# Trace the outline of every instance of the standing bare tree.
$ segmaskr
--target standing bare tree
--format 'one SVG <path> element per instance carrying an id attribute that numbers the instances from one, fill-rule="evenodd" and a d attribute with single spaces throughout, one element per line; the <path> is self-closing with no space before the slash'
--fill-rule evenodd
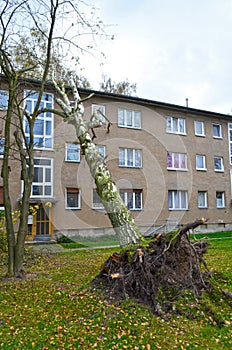
<path id="1" fill-rule="evenodd" d="M 56 81 L 64 81 L 64 70 L 60 69 L 58 62 L 62 62 L 62 68 L 71 59 L 70 55 L 76 57 L 87 50 L 83 45 L 81 34 L 85 35 L 90 34 L 91 40 L 101 33 L 105 35 L 103 24 L 98 18 L 94 19 L 92 9 L 84 1 L 76 0 L 4 0 L 0 8 L 0 65 L 9 93 L 8 107 L 4 118 L 4 135 L 5 141 L 3 163 L 2 167 L 3 189 L 6 223 L 8 238 L 8 275 L 13 276 L 23 276 L 23 268 L 24 246 L 27 233 L 27 226 L 30 203 L 31 188 L 34 175 L 34 128 L 38 115 L 45 112 L 40 105 L 43 95 L 46 82 L 54 77 Z M 74 125 L 88 164 L 95 179 L 99 194 L 105 204 L 112 223 L 116 230 L 123 234 L 125 243 L 136 242 L 140 236 L 139 232 L 135 225 L 129 212 L 122 202 L 109 173 L 106 167 L 101 161 L 88 133 L 88 127 L 83 118 L 83 111 L 81 101 L 76 90 L 74 88 L 75 102 L 74 112 L 70 113 L 70 108 L 63 90 L 59 90 L 65 102 L 60 104 L 63 110 L 62 116 Z M 20 159 L 21 178 L 23 186 L 17 235 L 15 236 L 12 214 L 12 203 L 10 193 L 9 157 L 11 152 L 12 141 Z M 40 82 L 37 92 L 37 101 L 33 111 L 29 112 L 24 102 L 26 97 L 21 93 L 23 89 L 22 85 L 25 77 L 38 78 Z M 83 7 L 90 13 L 91 18 L 84 16 Z M 25 133 L 24 122 L 27 126 L 27 136 Z"/>
<path id="2" fill-rule="evenodd" d="M 108 77 L 105 75 L 102 76 L 102 81 L 100 84 L 100 90 L 103 91 L 116 94 L 120 94 L 130 96 L 136 93 L 137 87 L 138 86 L 134 83 L 131 84 L 128 79 L 125 80 L 120 82 L 116 82 L 111 79 L 111 77 Z"/>

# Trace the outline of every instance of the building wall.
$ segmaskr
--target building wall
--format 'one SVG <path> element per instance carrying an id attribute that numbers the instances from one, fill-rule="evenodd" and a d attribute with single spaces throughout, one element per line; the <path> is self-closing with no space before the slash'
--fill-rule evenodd
<path id="1" fill-rule="evenodd" d="M 232 216 L 231 203 L 231 187 L 228 136 L 228 126 L 229 116 L 170 105 L 157 103 L 134 98 L 125 98 L 108 94 L 96 94 L 85 102 L 85 118 L 90 119 L 92 112 L 92 104 L 104 105 L 107 118 L 113 123 L 108 131 L 107 124 L 96 130 L 96 144 L 106 146 L 106 162 L 118 189 L 141 189 L 143 193 L 143 210 L 133 210 L 132 214 L 143 233 L 155 226 L 160 226 L 165 223 L 186 223 L 205 216 L 209 223 L 207 227 L 202 224 L 201 230 L 211 230 L 231 229 Z M 100 235 L 113 234 L 110 222 L 104 210 L 97 210 L 92 208 L 92 192 L 95 187 L 83 155 L 79 163 L 65 162 L 65 144 L 77 141 L 74 128 L 62 120 L 58 115 L 54 117 L 54 150 L 36 151 L 35 157 L 47 157 L 53 159 L 53 200 L 52 217 L 55 235 L 62 234 L 76 236 Z M 142 149 L 142 168 L 118 167 L 118 151 L 119 147 Z M 141 129 L 118 127 L 118 108 L 141 112 L 142 124 Z M 168 190 L 180 190 L 188 192 L 188 210 L 168 210 Z M 167 152 L 183 153 L 187 155 L 187 170 L 167 170 Z M 21 186 L 18 161 L 12 159 L 12 181 L 11 186 L 13 199 L 16 209 L 21 191 Z M 76 210 L 65 209 L 65 198 L 66 188 L 79 188 L 81 195 L 81 208 Z M 186 119 L 186 135 L 174 134 L 166 131 L 166 120 L 167 116 Z M 198 209 L 198 191 L 207 191 L 208 208 Z M 196 154 L 205 155 L 206 159 L 206 170 L 196 170 Z M 205 136 L 196 136 L 194 130 L 194 121 L 203 121 L 205 128 Z M 214 172 L 214 156 L 223 156 L 224 172 Z M 220 209 L 216 208 L 216 191 L 225 192 L 225 207 Z M 222 138 L 213 138 L 212 123 L 220 124 L 222 128 Z M 82 91 L 84 98 L 86 93 Z M 0 187 L 2 183 L 0 179 Z"/>
<path id="2" fill-rule="evenodd" d="M 85 107 L 85 114 L 88 119 L 91 114 L 91 103 L 105 105 L 107 118 L 109 118 L 112 124 L 108 134 L 105 126 L 97 131 L 96 143 L 106 145 L 107 155 L 106 162 L 119 189 L 130 188 L 143 190 L 143 211 L 132 211 L 132 213 L 137 223 L 144 232 L 155 224 L 160 225 L 168 219 L 172 222 L 186 223 L 200 217 L 205 217 L 215 226 L 208 225 L 209 229 L 229 227 L 225 223 L 231 223 L 230 186 L 230 170 L 228 150 L 228 144 L 227 119 L 218 118 L 191 113 L 187 111 L 172 111 L 172 110 L 123 101 L 117 101 L 96 96 L 92 100 L 88 100 Z M 95 186 L 89 172 L 83 156 L 79 165 L 73 164 L 68 164 L 63 161 L 61 175 L 62 188 L 69 186 L 77 186 L 81 189 L 82 197 L 82 203 L 81 210 L 69 213 L 66 209 L 65 215 L 69 217 L 69 225 L 61 219 L 60 214 L 65 206 L 62 200 L 57 204 L 57 226 L 63 232 L 69 228 L 73 230 L 73 225 L 77 227 L 79 233 L 83 232 L 87 234 L 92 231 L 93 226 L 98 229 L 110 227 L 110 223 L 104 211 L 99 211 L 92 209 L 92 190 Z M 142 149 L 143 155 L 143 165 L 141 169 L 123 168 L 118 166 L 118 147 L 125 147 Z M 117 121 L 118 115 L 118 107 L 142 112 L 142 130 L 118 127 Z M 188 191 L 189 206 L 188 210 L 168 210 L 168 193 L 170 189 Z M 167 170 L 167 151 L 186 153 L 188 160 L 188 171 Z M 166 115 L 185 118 L 186 122 L 186 135 L 171 134 L 166 132 Z M 198 209 L 198 191 L 207 191 L 208 199 L 208 209 Z M 194 120 L 205 121 L 205 137 L 196 136 L 194 132 Z M 196 170 L 196 154 L 202 154 L 206 156 L 207 171 Z M 216 209 L 216 191 L 225 191 L 226 196 L 225 200 L 226 206 L 221 209 Z M 214 156 L 222 156 L 224 161 L 224 172 L 218 174 L 214 170 Z M 221 123 L 223 136 L 221 140 L 212 137 L 212 123 Z M 70 141 L 70 135 L 75 136 L 69 126 L 65 126 L 63 133 L 67 132 L 66 141 Z"/>

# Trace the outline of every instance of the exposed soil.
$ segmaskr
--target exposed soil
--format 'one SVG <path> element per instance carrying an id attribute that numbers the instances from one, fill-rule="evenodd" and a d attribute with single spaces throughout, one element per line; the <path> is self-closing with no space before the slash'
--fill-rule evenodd
<path id="1" fill-rule="evenodd" d="M 182 228 L 176 231 L 158 235 L 146 243 L 129 249 L 123 249 L 120 254 L 114 253 L 105 261 L 99 274 L 93 279 L 92 284 L 95 289 L 100 289 L 104 294 L 107 299 L 120 300 L 125 300 L 132 298 L 138 302 L 149 306 L 154 312 L 158 314 L 171 311 L 173 303 L 186 291 L 191 291 L 196 297 L 200 297 L 203 290 L 210 290 L 212 286 L 210 282 L 210 272 L 202 256 L 206 251 L 208 242 L 200 242 L 194 243 L 190 242 L 188 232 L 190 228 L 194 228 L 203 223 L 203 218 Z"/>

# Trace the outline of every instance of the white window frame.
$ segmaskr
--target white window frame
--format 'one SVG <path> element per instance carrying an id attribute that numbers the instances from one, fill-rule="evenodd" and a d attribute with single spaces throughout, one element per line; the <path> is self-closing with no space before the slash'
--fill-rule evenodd
<path id="1" fill-rule="evenodd" d="M 206 165 L 206 156 L 204 155 L 198 155 L 200 154 L 196 155 L 196 170 L 202 171 L 206 171 L 207 170 Z M 198 166 L 198 159 L 201 158 L 202 160 L 203 166 L 201 167 Z"/>
<path id="2" fill-rule="evenodd" d="M 92 194 L 92 209 L 103 210 L 105 209 L 100 197 L 98 194 L 96 189 L 93 189 Z"/>
<path id="3" fill-rule="evenodd" d="M 216 207 L 220 209 L 221 208 L 225 208 L 225 192 L 223 191 L 217 191 L 216 194 Z M 219 194 L 221 197 L 222 198 L 218 198 Z"/>
<path id="4" fill-rule="evenodd" d="M 223 157 L 219 156 L 215 156 L 214 159 L 214 168 L 215 172 L 224 172 L 224 168 Z M 217 168 L 216 161 L 219 161 L 218 165 L 219 164 L 220 164 L 220 168 Z"/>
<path id="5" fill-rule="evenodd" d="M 74 143 L 66 143 L 65 148 L 65 160 L 66 162 L 70 162 L 79 163 L 80 161 L 80 144 Z M 77 154 L 77 159 L 69 159 L 69 150 L 72 154 L 73 153 L 76 152 Z M 73 148 L 72 152 L 71 151 L 72 147 Z"/>
<path id="6" fill-rule="evenodd" d="M 119 150 L 119 167 L 141 168 L 142 168 L 142 151 L 141 149 L 123 148 L 120 147 Z"/>
<path id="7" fill-rule="evenodd" d="M 4 154 L 5 140 L 5 138 L 4 137 L 0 137 L 0 158 L 3 158 Z"/>
<path id="8" fill-rule="evenodd" d="M 167 116 L 166 119 L 166 131 L 167 133 L 171 133 L 183 135 L 186 135 L 186 121 L 184 118 L 176 117 Z"/>
<path id="9" fill-rule="evenodd" d="M 106 123 L 105 114 L 105 107 L 104 105 L 96 104 L 92 104 L 92 114 L 93 116 L 94 112 L 97 112 L 98 117 L 101 123 L 105 124 Z"/>
<path id="10" fill-rule="evenodd" d="M 207 191 L 198 191 L 198 208 L 203 209 L 208 207 L 207 198 Z M 202 203 L 204 204 L 201 204 Z"/>
<path id="11" fill-rule="evenodd" d="M 41 134 L 34 132 L 34 139 L 35 143 L 34 145 L 34 149 L 51 150 L 53 149 L 54 129 L 54 117 L 53 113 L 49 112 L 44 112 L 37 116 L 35 124 L 36 129 L 36 123 L 41 123 L 43 131 Z M 38 97 L 38 91 L 32 91 L 26 90 L 24 93 L 25 99 L 24 104 L 27 109 L 28 113 L 33 113 Z M 42 98 L 40 108 L 45 108 L 54 109 L 54 96 L 52 93 L 44 92 Z M 27 129 L 27 121 L 24 117 L 24 129 L 26 138 L 29 139 L 30 135 Z M 36 141 L 38 138 L 39 142 Z"/>
<path id="12" fill-rule="evenodd" d="M 228 133 L 229 149 L 230 165 L 232 165 L 232 123 L 228 123 Z"/>
<path id="13" fill-rule="evenodd" d="M 39 164 L 34 164 L 34 168 L 42 169 L 42 181 L 35 182 L 33 179 L 32 186 L 31 197 L 34 198 L 34 197 L 39 198 L 48 198 L 53 197 L 53 160 L 52 158 L 36 157 L 34 158 L 34 162 L 38 160 L 39 161 Z M 42 189 L 42 194 L 33 194 L 33 188 L 36 186 L 40 186 Z M 47 178 L 46 170 L 49 169 L 50 171 L 50 177 L 51 177 L 50 181 L 46 181 L 46 176 Z M 45 193 L 46 191 L 46 187 L 50 187 L 51 188 L 51 192 L 49 195 Z M 49 161 L 50 163 L 50 165 L 40 164 L 41 163 L 43 163 L 43 161 Z"/>
<path id="14" fill-rule="evenodd" d="M 202 121 L 194 121 L 194 125 L 195 135 L 198 136 L 204 137 L 205 135 L 205 129 L 204 122 Z M 200 126 L 201 132 L 198 132 L 198 126 Z"/>
<path id="15" fill-rule="evenodd" d="M 4 90 L 0 90 L 0 110 L 7 110 L 8 107 L 9 95 L 8 91 Z"/>
<path id="16" fill-rule="evenodd" d="M 167 152 L 167 168 L 168 170 L 172 170 L 187 171 L 187 155 L 182 153 L 171 152 Z M 184 162 L 185 167 L 181 167 L 183 160 Z M 178 166 L 176 166 L 176 163 L 178 163 Z M 170 164 L 171 162 L 171 166 L 169 166 Z"/>
<path id="17" fill-rule="evenodd" d="M 130 189 L 132 190 L 126 189 L 120 189 L 119 193 L 125 205 L 128 206 L 129 209 L 133 211 L 139 211 L 143 210 L 143 191 L 139 189 Z M 139 197 L 140 206 L 137 206 L 136 204 L 137 200 L 136 195 L 139 195 L 140 199 Z M 132 199 L 131 197 L 132 194 Z"/>
<path id="18" fill-rule="evenodd" d="M 79 188 L 70 187 L 66 187 L 65 192 L 65 209 L 70 210 L 77 210 L 81 209 L 81 193 Z M 68 205 L 68 193 L 69 191 L 67 190 L 75 190 L 77 191 L 73 193 L 77 193 L 78 197 L 78 206 L 73 206 L 73 207 Z"/>
<path id="19" fill-rule="evenodd" d="M 188 210 L 188 195 L 187 191 L 181 190 L 169 190 L 168 193 L 168 209 L 171 210 Z"/>
<path id="20" fill-rule="evenodd" d="M 222 125 L 218 123 L 214 123 L 212 124 L 213 132 L 213 138 L 220 139 L 222 139 Z M 219 127 L 219 136 L 214 134 L 214 128 L 215 126 Z"/>
<path id="21" fill-rule="evenodd" d="M 103 158 L 107 157 L 106 156 L 106 146 L 104 145 L 95 145 L 96 148 L 99 153 L 102 157 Z"/>
<path id="22" fill-rule="evenodd" d="M 141 129 L 141 112 L 139 111 L 137 111 L 125 109 L 120 108 L 119 110 L 118 108 L 118 126 L 120 127 L 137 129 Z"/>

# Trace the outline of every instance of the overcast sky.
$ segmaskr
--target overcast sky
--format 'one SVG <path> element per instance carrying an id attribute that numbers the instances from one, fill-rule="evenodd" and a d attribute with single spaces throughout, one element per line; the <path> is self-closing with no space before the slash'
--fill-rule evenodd
<path id="1" fill-rule="evenodd" d="M 189 101 L 189 107 L 224 113 L 232 113 L 232 0 L 95 0 L 93 4 L 99 8 L 99 15 L 104 23 L 116 25 L 110 28 L 109 32 L 115 34 L 115 40 L 111 42 L 104 42 L 102 49 L 106 55 L 105 65 L 99 68 L 99 62 L 93 60 L 89 66 L 86 59 L 86 69 L 85 74 L 91 82 L 94 88 L 98 89 L 102 73 L 109 75 L 114 81 L 121 81 L 128 78 L 131 83 L 137 83 L 137 97 L 181 105 L 185 105 L 187 97 Z"/>

